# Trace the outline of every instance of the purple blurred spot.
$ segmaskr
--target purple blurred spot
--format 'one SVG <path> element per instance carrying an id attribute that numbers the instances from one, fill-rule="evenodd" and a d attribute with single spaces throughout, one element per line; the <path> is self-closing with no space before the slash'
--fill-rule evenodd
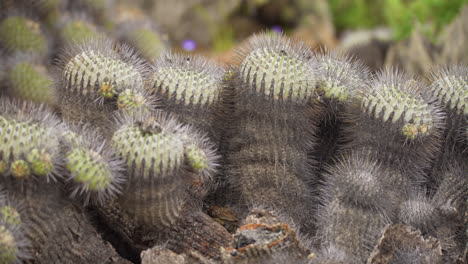
<path id="1" fill-rule="evenodd" d="M 281 31 L 283 31 L 281 26 L 277 25 L 273 26 L 271 29 L 274 33 L 278 33 L 279 34 L 283 32 Z"/>
<path id="2" fill-rule="evenodd" d="M 182 48 L 187 51 L 193 51 L 195 50 L 197 46 L 195 41 L 194 40 L 186 39 L 188 40 L 184 40 L 182 44 Z"/>

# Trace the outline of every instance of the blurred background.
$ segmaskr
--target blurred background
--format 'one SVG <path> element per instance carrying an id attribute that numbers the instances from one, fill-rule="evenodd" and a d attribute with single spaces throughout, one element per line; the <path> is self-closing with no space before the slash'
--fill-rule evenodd
<path id="1" fill-rule="evenodd" d="M 468 63 L 468 49 L 465 41 L 468 35 L 468 0 L 33 0 L 0 0 L 3 13 L 17 12 L 20 5 L 27 6 L 27 13 L 48 26 L 52 35 L 67 35 L 76 42 L 83 27 L 79 25 L 68 29 L 68 33 L 61 32 L 71 21 L 80 20 L 94 31 L 105 34 L 136 46 L 145 57 L 154 57 L 161 49 L 169 47 L 179 51 L 203 54 L 221 62 L 228 62 L 233 58 L 236 47 L 254 33 L 271 30 L 304 41 L 312 47 L 343 50 L 362 60 L 374 70 L 384 66 L 398 66 L 414 74 L 425 74 L 433 64 Z M 65 41 L 67 36 L 62 37 Z"/>

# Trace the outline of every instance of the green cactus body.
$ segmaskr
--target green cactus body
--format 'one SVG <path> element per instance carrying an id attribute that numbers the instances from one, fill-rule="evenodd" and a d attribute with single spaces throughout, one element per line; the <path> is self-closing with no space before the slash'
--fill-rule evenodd
<path id="1" fill-rule="evenodd" d="M 8 163 L 2 160 L 0 160 L 0 175 L 5 175 L 8 171 L 9 167 Z"/>
<path id="2" fill-rule="evenodd" d="M 50 129 L 38 123 L 17 121 L 5 118 L 0 116 L 0 139 L 3 143 L 0 147 L 1 159 L 6 167 L 10 167 L 10 173 L 14 176 L 20 178 L 25 178 L 33 174 L 39 176 L 49 177 L 55 167 L 52 160 L 58 149 L 57 138 L 53 136 Z"/>
<path id="3" fill-rule="evenodd" d="M 87 40 L 97 37 L 98 33 L 95 27 L 91 24 L 83 20 L 73 20 L 68 23 L 60 30 L 61 38 L 67 42 L 80 44 L 85 42 Z"/>
<path id="4" fill-rule="evenodd" d="M 357 62 L 353 62 L 347 57 L 338 53 L 329 52 L 325 54 L 318 56 L 319 70 L 320 72 L 318 90 L 319 94 L 326 98 L 335 100 L 339 102 L 346 102 L 355 97 L 357 92 L 358 88 L 365 85 L 365 79 L 367 76 L 367 70 L 362 65 Z"/>
<path id="5" fill-rule="evenodd" d="M 26 161 L 22 160 L 16 160 L 12 162 L 10 170 L 12 176 L 18 179 L 25 179 L 31 175 L 31 170 L 28 163 Z"/>
<path id="6" fill-rule="evenodd" d="M 438 79 L 433 82 L 431 87 L 434 94 L 438 97 L 440 101 L 447 105 L 451 110 L 464 115 L 468 116 L 468 81 L 465 76 L 457 76 L 454 75 L 450 76 L 441 76 L 441 79 Z"/>
<path id="7" fill-rule="evenodd" d="M 79 148 L 83 139 L 84 138 L 80 135 L 72 131 L 68 130 L 67 130 L 62 133 L 61 138 L 64 142 L 64 143 L 69 145 L 73 148 Z"/>
<path id="8" fill-rule="evenodd" d="M 129 89 L 125 89 L 117 98 L 117 104 L 118 108 L 124 112 L 130 113 L 138 111 L 150 111 L 154 108 L 153 103 L 152 97 L 145 94 L 140 91 L 133 90 Z"/>
<path id="9" fill-rule="evenodd" d="M 304 60 L 291 55 L 285 50 L 264 47 L 254 50 L 245 57 L 240 67 L 240 77 L 244 82 L 252 87 L 255 93 L 278 100 L 280 99 L 284 100 L 289 97 L 298 101 L 303 101 L 310 98 L 314 88 L 310 81 L 312 72 L 308 68 Z M 259 86 L 264 82 L 264 90 Z"/>
<path id="10" fill-rule="evenodd" d="M 109 166 L 102 158 L 98 153 L 92 151 L 88 151 L 83 149 L 76 148 L 68 152 L 66 156 L 67 160 L 66 165 L 67 170 L 71 173 L 73 180 L 81 184 L 86 185 L 89 190 L 94 191 L 101 191 L 106 188 L 111 184 L 112 179 L 112 175 L 111 170 Z"/>
<path id="11" fill-rule="evenodd" d="M 10 206 L 4 206 L 0 208 L 0 221 L 5 223 L 9 225 L 15 226 L 19 226 L 21 223 L 21 219 L 19 214 L 17 210 Z"/>
<path id="12" fill-rule="evenodd" d="M 161 66 L 157 67 L 153 74 L 152 80 L 153 88 L 157 93 L 159 95 L 166 96 L 168 101 L 172 101 L 185 107 L 190 104 L 210 107 L 219 100 L 220 92 L 220 79 L 223 75 L 215 73 L 213 74 L 205 70 L 202 66 L 202 62 L 192 61 L 195 60 L 201 60 L 201 58 L 191 58 L 187 57 L 185 62 L 183 57 L 179 55 L 179 57 L 167 59 L 171 61 L 174 60 L 174 63 L 168 62 L 167 64 L 163 62 Z M 190 64 L 200 64 L 200 66 L 190 66 Z"/>
<path id="13" fill-rule="evenodd" d="M 115 198 L 121 191 L 124 178 L 121 172 L 123 169 L 123 165 L 116 156 L 113 150 L 99 132 L 89 127 L 78 127 L 72 124 L 67 124 L 68 129 L 64 130 L 60 137 L 63 146 L 65 158 L 64 171 L 64 175 L 67 180 L 68 186 L 70 190 L 70 197 L 74 198 L 78 196 L 85 206 L 90 203 L 97 205 L 103 205 L 111 199 Z"/>
<path id="14" fill-rule="evenodd" d="M 6 49 L 14 51 L 31 52 L 42 54 L 46 54 L 47 45 L 47 41 L 41 31 L 39 24 L 27 18 L 20 16 L 10 16 L 0 22 L 0 41 Z"/>
<path id="15" fill-rule="evenodd" d="M 146 118 L 145 121 L 124 125 L 113 135 L 112 142 L 117 154 L 127 165 L 127 172 L 130 178 L 130 185 L 125 195 L 120 202 L 125 211 L 136 218 L 138 222 L 157 228 L 169 227 L 180 217 L 184 203 L 186 191 L 190 184 L 187 173 L 183 171 L 182 166 L 184 162 L 184 143 L 178 134 L 167 130 L 165 126 L 160 126 L 153 118 Z"/>
<path id="16" fill-rule="evenodd" d="M 199 172 L 197 171 L 202 171 L 208 169 L 209 164 L 208 163 L 208 159 L 205 152 L 201 149 L 196 147 L 197 146 L 187 146 L 185 149 L 185 155 L 187 159 L 189 164 L 194 171 Z"/>
<path id="17" fill-rule="evenodd" d="M 85 96 L 90 95 L 98 95 L 104 98 L 112 98 L 116 96 L 126 88 L 141 87 L 144 83 L 141 75 L 137 69 L 131 65 L 121 60 L 103 54 L 97 51 L 88 50 L 80 53 L 71 58 L 67 63 L 63 71 L 62 77 L 65 81 L 66 89 Z M 74 78 L 79 75 L 82 78 Z"/>
<path id="18" fill-rule="evenodd" d="M 216 64 L 208 61 L 204 58 L 200 56 L 188 56 L 179 54 L 163 53 L 156 61 L 153 67 L 150 92 L 154 94 L 161 100 L 161 104 L 166 111 L 176 114 L 180 121 L 194 126 L 195 128 L 208 134 L 208 137 L 215 142 L 219 142 L 220 138 L 220 129 L 218 119 L 221 112 L 222 102 L 221 98 L 224 90 L 224 84 L 223 80 L 224 72 L 223 68 Z"/>
<path id="19" fill-rule="evenodd" d="M 31 152 L 27 154 L 27 160 L 31 167 L 33 174 L 41 176 L 46 176 L 52 172 L 53 168 L 53 164 L 51 155 L 47 151 L 43 149 L 39 150 L 35 148 Z"/>
<path id="20" fill-rule="evenodd" d="M 163 132 L 154 134 L 152 131 L 145 131 L 146 128 L 130 127 L 120 129 L 113 137 L 114 147 L 122 158 L 127 161 L 127 166 L 132 167 L 141 174 L 137 176 L 146 179 L 152 177 L 161 177 L 176 172 L 183 160 L 184 149 L 182 141 L 174 135 Z"/>
<path id="21" fill-rule="evenodd" d="M 40 103 L 43 102 L 50 104 L 52 103 L 51 91 L 53 82 L 50 76 L 49 76 L 45 67 L 41 65 L 37 65 L 26 61 L 21 61 L 16 64 L 9 70 L 7 78 L 11 92 L 14 96 Z"/>
<path id="22" fill-rule="evenodd" d="M 18 249 L 16 243 L 15 238 L 11 232 L 4 226 L 0 226 L 0 259 L 2 263 L 11 264 L 16 263 L 17 259 Z"/>
<path id="23" fill-rule="evenodd" d="M 406 91 L 402 87 L 397 84 L 387 84 L 383 83 L 375 87 L 374 93 L 367 93 L 360 96 L 363 107 L 367 113 L 372 114 L 375 119 L 380 119 L 384 122 L 390 121 L 393 124 L 400 122 L 404 124 L 401 128 L 401 133 L 409 139 L 414 139 L 417 137 L 428 135 L 434 127 L 433 114 L 429 105 L 420 95 Z M 412 85 L 410 84 L 399 84 L 402 85 Z"/>

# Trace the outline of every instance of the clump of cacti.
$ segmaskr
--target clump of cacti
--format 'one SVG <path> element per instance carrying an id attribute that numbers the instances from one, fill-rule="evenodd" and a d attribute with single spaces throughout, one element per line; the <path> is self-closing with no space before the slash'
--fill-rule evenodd
<path id="1" fill-rule="evenodd" d="M 85 204 L 90 202 L 98 204 L 102 204 L 107 200 L 116 197 L 122 190 L 125 179 L 122 173 L 124 169 L 123 163 L 117 158 L 115 152 L 101 135 L 96 132 L 89 129 L 83 130 L 75 128 L 62 133 L 63 153 L 65 157 L 63 174 L 66 175 L 71 190 L 70 197 L 82 196 Z"/>
<path id="2" fill-rule="evenodd" d="M 384 69 L 372 75 L 360 62 L 333 51 L 314 51 L 302 43 L 278 34 L 264 33 L 254 36 L 238 49 L 234 62 L 225 68 L 203 57 L 161 50 L 165 43 L 151 18 L 134 3 L 131 9 L 121 2 L 117 8 L 112 1 L 68 1 L 42 0 L 27 12 L 14 11 L 29 1 L 8 1 L 7 12 L 0 17 L 1 84 L 0 97 L 0 183 L 8 192 L 0 195 L 0 263 L 83 263 L 138 262 L 141 250 L 152 248 L 160 261 L 179 263 L 406 263 L 454 263 L 461 260 L 466 246 L 467 184 L 467 65 L 457 65 L 435 68 L 427 79 L 420 80 L 394 69 Z M 56 67 L 55 76 L 48 73 L 52 60 Z M 51 108 L 28 101 L 50 104 Z"/>
<path id="3" fill-rule="evenodd" d="M 2 130 L 1 137 L 2 145 L 0 148 L 1 171 L 3 176 L 11 176 L 16 179 L 21 180 L 32 179 L 34 176 L 47 181 L 61 175 L 58 172 L 60 162 L 59 153 L 59 139 L 58 135 L 61 129 L 60 121 L 45 105 L 39 106 L 26 102 L 22 102 L 4 97 L 0 99 L 0 126 Z"/>

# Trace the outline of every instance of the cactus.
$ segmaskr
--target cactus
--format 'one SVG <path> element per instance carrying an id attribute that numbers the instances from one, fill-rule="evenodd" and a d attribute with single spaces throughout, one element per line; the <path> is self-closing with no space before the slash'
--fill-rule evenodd
<path id="1" fill-rule="evenodd" d="M 317 56 L 320 72 L 319 77 L 318 92 L 324 98 L 333 100 L 339 102 L 349 102 L 358 95 L 358 91 L 362 89 L 366 84 L 367 79 L 369 75 L 369 70 L 358 61 L 354 61 L 349 57 L 341 53 L 328 51 Z"/>
<path id="2" fill-rule="evenodd" d="M 114 152 L 102 137 L 94 131 L 88 129 L 80 130 L 76 128 L 72 130 L 79 131 L 78 135 L 71 131 L 66 132 L 62 137 L 66 147 L 64 151 L 65 157 L 65 174 L 72 190 L 70 194 L 71 197 L 82 196 L 85 205 L 91 202 L 98 204 L 103 204 L 107 200 L 115 197 L 121 192 L 124 179 L 122 172 L 124 168 L 122 163 L 115 156 Z"/>
<path id="3" fill-rule="evenodd" d="M 406 188 L 407 182 L 398 182 L 400 177 L 396 171 L 384 168 L 379 162 L 371 158 L 372 154 L 366 155 L 359 153 L 350 153 L 349 155 L 343 156 L 336 160 L 335 165 L 327 167 L 327 172 L 324 176 L 324 180 L 321 197 L 325 200 L 330 199 L 337 199 L 347 205 L 352 206 L 382 214 L 389 214 L 390 217 L 396 208 L 395 203 L 398 199 L 399 190 Z"/>
<path id="4" fill-rule="evenodd" d="M 45 55 L 47 51 L 48 45 L 47 40 L 42 31 L 41 26 L 38 22 L 34 21 L 23 15 L 9 15 L 0 21 L 0 46 L 7 51 L 12 52 L 30 52 L 41 55 Z"/>
<path id="5" fill-rule="evenodd" d="M 431 91 L 438 99 L 442 103 L 455 113 L 468 116 L 468 81 L 467 77 L 468 71 L 468 67 L 461 65 L 454 65 L 449 67 L 440 67 L 433 70 L 430 76 L 431 86 Z"/>
<path id="6" fill-rule="evenodd" d="M 220 111 L 223 88 L 223 81 L 224 70 L 219 66 L 206 60 L 205 58 L 197 56 L 186 56 L 167 52 L 161 54 L 155 62 L 153 66 L 151 77 L 151 82 L 152 86 L 149 90 L 161 99 L 161 103 L 165 110 L 176 114 L 181 121 L 193 125 L 197 128 L 207 133 L 217 143 L 220 137 L 216 122 L 217 115 Z"/>
<path id="7" fill-rule="evenodd" d="M 332 163 L 332 158 L 342 146 L 343 137 L 342 133 L 344 116 L 346 112 L 344 109 L 345 105 L 356 103 L 358 92 L 367 84 L 369 75 L 369 70 L 358 61 L 354 60 L 342 53 L 329 51 L 324 52 L 316 55 L 318 66 L 318 83 L 317 90 L 320 97 L 320 105 L 323 109 L 323 116 L 320 117 L 320 122 L 319 127 L 320 131 L 318 136 L 320 139 L 319 143 L 312 154 L 313 158 L 319 162 L 318 171 L 321 172 L 325 169 L 326 165 Z"/>
<path id="8" fill-rule="evenodd" d="M 54 100 L 52 92 L 53 88 L 53 80 L 51 76 L 48 72 L 44 64 L 41 63 L 40 60 L 33 56 L 26 54 L 21 54 L 11 58 L 3 67 L 5 68 L 1 78 L 6 86 L 6 93 L 12 96 L 22 99 L 36 102 L 37 103 L 46 103 L 50 105 L 54 104 Z"/>
<path id="9" fill-rule="evenodd" d="M 6 98 L 0 98 L 0 114 L 1 140 L 3 143 L 0 149 L 1 154 L 0 158 L 3 162 L 4 166 L 10 168 L 5 170 L 4 175 L 11 175 L 19 179 L 29 179 L 33 175 L 40 178 L 53 179 L 58 175 L 57 170 L 60 166 L 60 162 L 58 157 L 59 145 L 57 134 L 61 128 L 57 117 L 50 112 L 44 105 L 35 105 L 31 103 L 24 102 L 20 102 Z"/>
<path id="10" fill-rule="evenodd" d="M 437 209 L 426 196 L 424 190 L 412 190 L 410 194 L 408 200 L 404 201 L 400 206 L 398 214 L 398 218 L 400 222 L 414 227 L 420 230 L 425 234 L 433 232 L 436 226 L 440 225 L 440 214 Z"/>
<path id="11" fill-rule="evenodd" d="M 439 185 L 441 179 L 436 175 L 444 173 L 444 166 L 451 163 L 454 156 L 464 155 L 466 160 L 466 149 L 468 145 L 466 129 L 468 126 L 468 80 L 466 76 L 468 72 L 468 67 L 463 65 L 453 65 L 448 67 L 438 67 L 433 70 L 429 77 L 430 84 L 430 92 L 444 108 L 449 117 L 446 122 L 446 127 L 443 133 L 443 149 L 436 159 L 436 163 L 433 167 L 431 174 L 435 186 Z"/>
<path id="12" fill-rule="evenodd" d="M 428 93 L 427 88 L 423 83 L 412 79 L 407 75 L 391 69 L 385 69 L 377 74 L 375 78 L 371 81 L 369 86 L 360 91 L 358 96 L 361 106 L 350 105 L 346 106 L 347 115 L 346 115 L 344 132 L 350 142 L 346 149 L 370 151 L 382 162 L 384 167 L 398 169 L 403 176 L 409 179 L 417 181 L 424 180 L 424 172 L 429 166 L 440 150 L 444 116 L 434 98 Z"/>
<path id="13" fill-rule="evenodd" d="M 31 258 L 30 246 L 28 241 L 24 235 L 24 230 L 25 226 L 23 224 L 19 213 L 12 205 L 9 200 L 8 194 L 2 191 L 0 204 L 0 261 L 3 263 L 21 263 L 26 260 Z M 3 186 L 1 188 L 3 191 Z"/>
<path id="14" fill-rule="evenodd" d="M 218 247 L 225 244 L 227 232 L 211 219 L 200 211 L 197 199 L 188 199 L 195 176 L 203 178 L 203 165 L 200 169 L 198 164 L 207 165 L 206 172 L 214 169 L 208 167 L 216 161 L 209 161 L 213 150 L 205 149 L 208 145 L 200 144 L 207 140 L 202 138 L 197 142 L 192 139 L 200 136 L 188 127 L 180 124 L 170 115 L 161 112 L 157 112 L 152 114 L 139 112 L 139 114 L 123 114 L 118 116 L 117 128 L 112 138 L 112 144 L 119 158 L 126 162 L 129 184 L 123 196 L 118 200 L 122 210 L 150 233 L 163 241 L 167 239 L 171 249 L 178 251 L 185 247 L 200 250 L 201 254 L 213 257 L 219 255 Z M 200 246 L 200 239 L 213 246 L 208 249 Z M 194 165 L 194 159 L 202 157 L 201 163 Z M 183 230 L 189 228 L 193 233 L 179 233 Z M 183 240 L 177 239 L 173 236 L 184 236 Z"/>
<path id="15" fill-rule="evenodd" d="M 125 195 L 122 206 L 141 222 L 147 225 L 167 227 L 174 223 L 180 216 L 184 203 L 186 190 L 188 186 L 188 174 L 183 172 L 182 167 L 184 163 L 184 143 L 181 137 L 183 132 L 181 127 L 172 119 L 163 116 L 153 117 L 149 115 L 141 115 L 139 116 L 127 116 L 122 119 L 120 128 L 113 134 L 112 143 L 118 156 L 126 163 L 128 176 L 131 183 L 130 189 Z M 150 203 L 145 201 L 155 201 Z"/>
<path id="16" fill-rule="evenodd" d="M 233 130 L 233 137 L 229 138 L 228 163 L 232 166 L 228 173 L 229 180 L 240 192 L 247 205 L 258 204 L 280 212 L 289 217 L 298 225 L 298 232 L 313 233 L 313 221 L 311 217 L 311 190 L 307 187 L 307 183 L 313 181 L 315 176 L 311 174 L 311 163 L 306 153 L 312 149 L 316 131 L 316 124 L 310 102 L 315 98 L 314 62 L 312 53 L 300 43 L 294 43 L 284 37 L 264 34 L 253 37 L 239 53 L 237 68 L 234 68 L 231 86 L 235 88 L 235 108 L 229 129 Z"/>
<path id="17" fill-rule="evenodd" d="M 125 46 L 118 45 L 110 40 L 103 38 L 99 38 L 78 46 L 71 46 L 67 52 L 62 55 L 59 66 L 60 74 L 57 78 L 56 91 L 58 98 L 60 109 L 65 120 L 72 122 L 77 122 L 82 120 L 93 124 L 103 130 L 109 123 L 110 117 L 117 107 L 116 101 L 121 93 L 128 89 L 141 92 L 144 95 L 143 89 L 145 72 L 145 64 L 135 55 L 131 49 Z"/>
<path id="18" fill-rule="evenodd" d="M 326 245 L 328 244 L 336 246 L 340 250 L 344 251 L 348 258 L 349 263 L 361 263 L 365 262 L 373 247 L 377 242 L 385 226 L 391 222 L 388 218 L 372 211 L 352 206 L 333 198 L 324 206 L 320 212 L 318 223 L 319 229 L 319 234 L 322 239 L 322 244 Z"/>

